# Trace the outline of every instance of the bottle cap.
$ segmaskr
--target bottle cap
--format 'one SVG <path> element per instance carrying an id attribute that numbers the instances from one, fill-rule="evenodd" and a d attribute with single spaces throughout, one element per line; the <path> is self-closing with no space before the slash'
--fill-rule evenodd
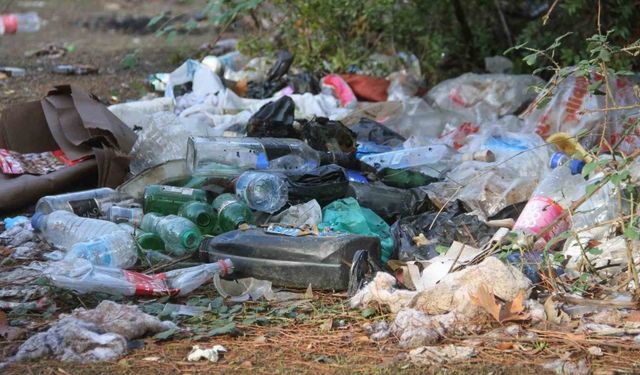
<path id="1" fill-rule="evenodd" d="M 495 155 L 492 151 L 487 149 L 488 150 L 483 150 L 472 153 L 462 155 L 462 160 L 465 161 L 469 161 L 471 160 L 485 162 L 494 162 L 495 160 Z"/>
<path id="2" fill-rule="evenodd" d="M 570 169 L 572 174 L 575 175 L 579 174 L 583 171 L 582 170 L 586 163 L 582 160 L 578 160 L 572 159 L 569 164 Z"/>
<path id="3" fill-rule="evenodd" d="M 35 231 L 41 231 L 42 227 L 44 223 L 44 216 L 41 212 L 37 212 L 32 216 L 31 220 L 31 224 Z"/>
<path id="4" fill-rule="evenodd" d="M 568 158 L 564 153 L 560 152 L 554 152 L 550 159 L 549 166 L 549 167 L 553 169 L 565 162 Z"/>

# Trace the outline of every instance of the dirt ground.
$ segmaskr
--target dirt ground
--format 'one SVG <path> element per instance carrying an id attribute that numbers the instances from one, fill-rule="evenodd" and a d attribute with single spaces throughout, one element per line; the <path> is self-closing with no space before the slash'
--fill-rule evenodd
<path id="1" fill-rule="evenodd" d="M 265 326 L 240 324 L 234 334 L 200 339 L 196 342 L 191 333 L 166 341 L 145 339 L 142 346 L 116 362 L 85 364 L 43 360 L 14 364 L 0 371 L 7 374 L 84 374 L 247 373 L 448 373 L 536 374 L 545 373 L 539 364 L 567 353 L 577 357 L 585 357 L 589 341 L 568 343 L 562 339 L 549 339 L 536 343 L 508 346 L 495 342 L 481 345 L 478 355 L 462 365 L 429 367 L 414 366 L 407 359 L 407 351 L 399 348 L 397 337 L 375 342 L 369 339 L 363 327 L 368 320 L 358 311 L 349 309 L 346 298 L 319 293 L 304 312 L 308 318 L 273 319 L 274 323 Z M 178 35 L 172 44 L 142 29 L 126 30 L 105 26 L 105 20 L 120 19 L 126 16 L 151 17 L 165 11 L 190 15 L 201 8 L 206 1 L 172 0 L 58 0 L 40 1 L 0 0 L 0 11 L 37 11 L 46 21 L 40 33 L 0 36 L 0 66 L 14 66 L 26 69 L 26 76 L 0 79 L 0 110 L 11 104 L 40 98 L 57 84 L 75 84 L 93 92 L 106 103 L 115 103 L 139 98 L 149 92 L 144 79 L 149 73 L 170 72 L 186 58 L 197 55 L 199 46 L 216 38 L 214 30 L 188 35 Z M 614 353 L 600 359 L 592 358 L 594 369 L 606 362 L 605 368 L 630 372 L 639 369 L 633 365 L 636 355 L 623 347 L 614 347 Z M 229 350 L 222 361 L 216 364 L 186 362 L 186 356 L 195 343 L 206 348 L 220 343 Z M 59 64 L 90 64 L 99 68 L 99 74 L 81 76 L 62 76 L 51 72 L 52 67 Z M 45 329 L 48 321 L 85 303 L 84 298 L 74 297 L 73 303 L 58 301 L 59 310 L 51 317 L 30 316 L 32 330 Z M 58 58 L 26 56 L 28 52 L 45 48 L 51 45 L 67 48 L 66 54 Z M 0 361 L 14 353 L 23 339 L 0 342 Z M 137 62 L 128 67 L 123 61 L 128 56 Z M 204 320 L 191 323 L 195 326 L 209 324 Z M 447 340 L 442 344 L 456 343 L 460 338 Z M 215 293 L 209 289 L 197 291 L 202 294 Z M 383 313 L 371 319 L 385 319 Z"/>
<path id="2" fill-rule="evenodd" d="M 0 10 L 19 12 L 34 11 L 40 14 L 45 23 L 39 32 L 0 36 L 0 66 L 12 66 L 26 69 L 26 76 L 0 79 L 0 109 L 9 104 L 38 99 L 54 86 L 61 84 L 76 84 L 94 93 L 105 102 L 114 103 L 140 98 L 149 91 L 144 80 L 150 73 L 169 72 L 176 68 L 183 59 L 197 55 L 199 46 L 215 38 L 215 32 L 211 29 L 186 35 L 178 35 L 170 44 L 164 36 L 158 37 L 144 28 L 146 19 L 165 12 L 171 12 L 172 17 L 182 14 L 190 16 L 202 8 L 204 1 L 153 0 L 119 0 L 115 1 L 77 0 L 20 1 L 1 0 Z M 68 76 L 51 73 L 53 67 L 61 64 L 89 64 L 99 68 L 99 73 L 85 76 Z M 30 52 L 44 49 L 50 46 L 64 47 L 68 51 L 64 56 L 53 58 L 49 56 L 25 56 Z"/>

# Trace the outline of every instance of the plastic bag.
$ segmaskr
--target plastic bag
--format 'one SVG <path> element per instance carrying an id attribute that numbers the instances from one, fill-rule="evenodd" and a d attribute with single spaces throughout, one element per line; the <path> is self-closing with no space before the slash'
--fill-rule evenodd
<path id="1" fill-rule="evenodd" d="M 480 249 L 491 238 L 497 229 L 489 227 L 472 214 L 459 214 L 455 211 L 439 213 L 433 212 L 426 213 L 416 216 L 404 217 L 392 225 L 391 231 L 396 241 L 398 250 L 398 257 L 400 261 L 423 260 L 428 260 L 438 255 L 437 249 L 438 245 L 448 248 L 455 240 Z"/>
<path id="2" fill-rule="evenodd" d="M 298 134 L 293 128 L 295 104 L 291 98 L 286 95 L 277 100 L 266 104 L 259 109 L 249 120 L 247 127 L 247 136 L 252 137 L 264 137 L 287 138 L 298 138 Z"/>
<path id="3" fill-rule="evenodd" d="M 359 141 L 373 142 L 380 145 L 395 147 L 402 145 L 406 138 L 382 124 L 373 120 L 366 118 L 361 118 L 358 123 L 350 127 L 351 130 L 356 133 L 358 142 Z"/>
<path id="4" fill-rule="evenodd" d="M 356 151 L 356 134 L 340 122 L 331 120 L 325 117 L 318 117 L 311 120 L 301 120 L 302 127 L 301 131 L 302 139 L 310 146 L 314 149 L 320 151 L 343 152 L 350 153 Z"/>
<path id="5" fill-rule="evenodd" d="M 525 105 L 536 97 L 535 93 L 528 87 L 545 84 L 543 80 L 533 75 L 478 74 L 467 73 L 458 77 L 441 82 L 430 90 L 427 95 L 427 99 L 434 103 L 439 108 L 455 112 L 471 118 L 477 124 L 490 120 L 494 120 L 502 116 L 515 113 Z"/>
<path id="6" fill-rule="evenodd" d="M 293 203 L 300 203 L 315 199 L 322 205 L 326 204 L 335 200 L 345 197 L 348 187 L 348 179 L 344 169 L 336 165 L 326 165 L 302 175 L 292 176 L 288 176 L 289 201 Z"/>
<path id="7" fill-rule="evenodd" d="M 395 242 L 391 234 L 389 225 L 381 218 L 368 208 L 361 208 L 356 200 L 352 198 L 344 198 L 336 201 L 328 205 L 323 208 L 323 222 L 319 225 L 319 229 L 331 228 L 331 230 L 369 236 L 374 236 L 380 238 L 381 252 L 381 260 L 386 263 L 393 253 Z"/>

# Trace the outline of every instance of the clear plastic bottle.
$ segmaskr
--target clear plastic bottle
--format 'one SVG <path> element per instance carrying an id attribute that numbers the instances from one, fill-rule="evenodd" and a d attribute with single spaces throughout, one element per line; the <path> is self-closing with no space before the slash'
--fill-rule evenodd
<path id="1" fill-rule="evenodd" d="M 194 175 L 221 176 L 238 176 L 243 172 L 249 170 L 267 170 L 289 174 L 301 174 L 317 168 L 321 164 L 333 163 L 343 165 L 353 162 L 348 154 L 316 151 L 300 140 L 283 138 L 219 137 L 190 137 L 187 146 L 187 166 Z"/>
<path id="2" fill-rule="evenodd" d="M 288 188 L 285 178 L 281 175 L 271 173 L 254 171 L 244 172 L 236 181 L 236 195 L 241 199 L 252 209 L 263 212 L 273 213 L 281 209 L 288 202 Z"/>
<path id="3" fill-rule="evenodd" d="M 112 222 L 117 223 L 129 223 L 136 226 L 139 226 L 143 216 L 143 210 L 140 208 L 131 208 L 115 206 L 111 206 L 107 211 L 106 215 L 106 219 Z"/>
<path id="4" fill-rule="evenodd" d="M 549 168 L 554 169 L 561 165 L 568 165 L 573 175 L 580 174 L 585 164 L 583 160 L 570 159 L 567 155 L 561 152 L 556 152 L 550 157 Z"/>
<path id="5" fill-rule="evenodd" d="M 0 15 L 0 35 L 7 34 L 13 34 L 19 32 L 38 32 L 41 26 L 41 20 L 36 12 L 29 12 L 23 13 L 6 14 Z"/>
<path id="6" fill-rule="evenodd" d="M 78 244 L 73 254 L 95 261 L 106 262 L 110 266 L 124 268 L 132 266 L 136 260 L 136 245 L 133 237 L 117 224 L 107 221 L 80 217 L 67 211 L 55 211 L 47 215 L 39 213 L 34 214 L 31 221 L 33 228 L 41 233 L 48 242 L 61 249 L 71 251 Z M 92 251 L 98 252 L 93 255 Z"/>
<path id="7" fill-rule="evenodd" d="M 109 203 L 115 203 L 123 199 L 123 195 L 114 189 L 108 188 L 98 188 L 89 190 L 51 196 L 46 196 L 39 199 L 36 205 L 35 211 L 46 215 L 58 210 L 62 210 L 74 213 L 78 216 L 96 218 L 104 215 L 105 206 Z"/>
<path id="8" fill-rule="evenodd" d="M 495 160 L 495 157 L 491 151 L 487 150 L 471 154 L 462 154 L 455 151 L 452 147 L 442 144 L 435 144 L 427 146 L 399 150 L 382 153 L 365 155 L 359 160 L 379 170 L 386 168 L 400 169 L 411 168 L 418 168 L 427 175 L 434 177 L 438 177 L 444 172 L 452 168 L 464 160 L 473 160 L 490 162 Z"/>
<path id="9" fill-rule="evenodd" d="M 588 186 L 599 183 L 601 177 L 596 176 L 587 182 L 580 174 L 574 174 L 567 163 L 547 172 L 537 187 L 518 218 L 513 229 L 527 234 L 534 235 L 540 233 L 543 229 L 551 224 L 561 215 L 576 201 L 585 195 Z M 575 209 L 572 215 L 567 215 L 565 219 L 560 221 L 535 244 L 536 250 L 541 250 L 550 239 L 567 230 L 584 228 L 602 221 L 616 217 L 620 211 L 614 185 L 609 182 L 587 200 Z"/>
<path id="10" fill-rule="evenodd" d="M 173 215 L 164 216 L 154 213 L 148 213 L 142 218 L 141 229 L 144 231 L 154 233 L 160 236 L 164 242 L 165 246 L 165 252 L 171 255 L 177 256 L 181 256 L 187 253 L 193 253 L 198 247 L 202 239 L 201 233 L 197 226 L 189 220 L 179 216 Z"/>
<path id="11" fill-rule="evenodd" d="M 207 281 L 212 279 L 214 274 L 218 273 L 223 276 L 233 272 L 233 265 L 230 259 L 226 259 L 213 263 L 209 263 L 187 268 L 173 270 L 154 275 L 150 275 L 114 268 L 96 266 L 85 260 L 78 259 L 71 261 L 54 262 L 43 272 L 55 286 L 76 291 L 83 294 L 100 292 L 118 296 L 187 295 Z"/>

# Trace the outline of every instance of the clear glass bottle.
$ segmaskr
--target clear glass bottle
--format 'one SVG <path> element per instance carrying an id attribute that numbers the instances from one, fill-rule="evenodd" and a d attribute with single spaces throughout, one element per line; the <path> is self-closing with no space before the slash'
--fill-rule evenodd
<path id="1" fill-rule="evenodd" d="M 79 216 L 85 217 L 96 218 L 103 216 L 106 206 L 118 202 L 125 198 L 122 194 L 115 190 L 110 188 L 99 188 L 95 189 L 43 197 L 38 200 L 35 211 L 46 215 L 58 210 L 62 210 L 74 213 Z"/>
<path id="2" fill-rule="evenodd" d="M 243 172 L 249 170 L 267 170 L 289 174 L 301 174 L 314 169 L 323 164 L 333 163 L 346 166 L 354 162 L 349 154 L 317 151 L 300 140 L 283 138 L 219 137 L 190 137 L 187 146 L 187 165 L 193 175 L 220 176 L 238 176 Z"/>

